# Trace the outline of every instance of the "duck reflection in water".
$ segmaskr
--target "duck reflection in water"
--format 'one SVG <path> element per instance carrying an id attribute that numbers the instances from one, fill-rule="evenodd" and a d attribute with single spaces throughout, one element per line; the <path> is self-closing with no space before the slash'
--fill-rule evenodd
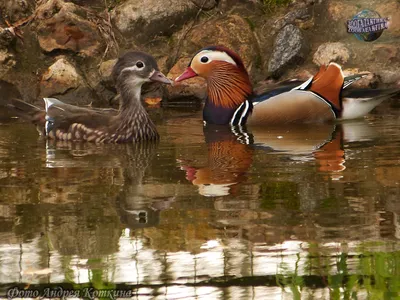
<path id="1" fill-rule="evenodd" d="M 362 120 L 344 123 L 331 124 L 284 126 L 264 128 L 251 128 L 251 132 L 242 127 L 212 126 L 208 125 L 204 127 L 204 135 L 207 146 L 207 162 L 205 166 L 197 166 L 192 160 L 184 159 L 178 159 L 179 167 L 186 172 L 186 178 L 199 188 L 199 193 L 204 196 L 224 196 L 238 194 L 239 183 L 245 181 L 249 170 L 253 162 L 253 156 L 258 154 L 262 155 L 262 163 L 268 167 L 268 161 L 279 159 L 287 159 L 298 162 L 310 162 L 314 161 L 320 173 L 328 180 L 337 180 L 342 177 L 342 173 L 345 169 L 345 153 L 343 145 L 345 141 L 354 141 L 374 138 L 374 131 Z"/>
<path id="2" fill-rule="evenodd" d="M 157 185 L 145 184 L 144 181 L 145 174 L 151 163 L 156 153 L 156 144 L 152 142 L 136 144 L 136 155 L 130 158 L 129 165 L 124 168 L 123 172 L 124 184 L 117 198 L 117 211 L 121 222 L 126 228 L 135 229 L 151 227 L 158 225 L 160 220 L 160 212 L 170 208 L 171 204 L 175 201 L 175 196 L 165 192 L 163 188 Z"/>
<path id="3" fill-rule="evenodd" d="M 204 134 L 207 147 L 207 157 L 208 159 L 207 166 L 201 167 L 197 167 L 191 166 L 191 161 L 184 159 L 178 160 L 182 170 L 185 170 L 187 179 L 199 187 L 199 194 L 206 196 L 224 196 L 237 193 L 237 185 L 246 179 L 246 173 L 252 163 L 253 157 L 253 148 L 249 147 L 251 136 L 237 127 L 239 132 L 231 131 L 231 127 L 214 125 L 208 125 L 204 127 Z"/>
<path id="4" fill-rule="evenodd" d="M 144 183 L 144 178 L 157 151 L 158 146 L 158 142 L 150 141 L 144 141 L 136 144 L 106 145 L 101 145 L 90 143 L 80 143 L 65 141 L 61 141 L 47 140 L 47 153 L 46 157 L 47 167 L 60 170 L 60 176 L 68 176 L 68 170 L 73 170 L 77 167 L 86 169 L 103 169 L 103 172 L 93 172 L 99 177 L 110 177 L 107 183 L 105 183 L 120 189 L 110 200 L 110 202 L 114 208 L 114 214 L 119 216 L 120 222 L 122 227 L 133 229 L 155 226 L 159 223 L 159 216 L 161 211 L 170 207 L 171 203 L 175 200 L 174 196 L 155 185 Z"/>

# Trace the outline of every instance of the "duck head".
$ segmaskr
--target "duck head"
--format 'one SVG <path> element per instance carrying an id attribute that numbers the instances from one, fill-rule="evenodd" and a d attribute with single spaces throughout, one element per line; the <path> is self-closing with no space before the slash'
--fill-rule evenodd
<path id="1" fill-rule="evenodd" d="M 129 84 L 131 86 L 140 86 L 147 82 L 158 82 L 166 84 L 172 84 L 172 81 L 165 76 L 161 71 L 160 73 L 156 60 L 152 56 L 142 52 L 136 51 L 132 51 L 134 52 L 129 52 L 120 57 L 114 67 L 112 72 L 112 76 L 117 85 L 117 87 L 121 87 L 125 84 Z"/>
<path id="2" fill-rule="evenodd" d="M 214 124 L 227 124 L 238 107 L 252 95 L 253 91 L 249 76 L 241 59 L 234 51 L 222 46 L 211 46 L 201 50 L 194 55 L 185 71 L 175 79 L 176 83 L 197 76 L 207 79 L 207 97 L 203 116 L 205 121 Z"/>

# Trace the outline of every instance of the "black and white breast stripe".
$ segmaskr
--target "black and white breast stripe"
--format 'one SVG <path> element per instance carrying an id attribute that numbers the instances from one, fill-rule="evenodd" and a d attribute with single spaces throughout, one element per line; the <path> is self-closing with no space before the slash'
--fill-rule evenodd
<path id="1" fill-rule="evenodd" d="M 252 102 L 248 100 L 245 100 L 236 110 L 233 115 L 231 119 L 229 124 L 233 126 L 238 125 L 244 125 L 246 122 L 249 115 L 251 114 L 253 106 Z"/>

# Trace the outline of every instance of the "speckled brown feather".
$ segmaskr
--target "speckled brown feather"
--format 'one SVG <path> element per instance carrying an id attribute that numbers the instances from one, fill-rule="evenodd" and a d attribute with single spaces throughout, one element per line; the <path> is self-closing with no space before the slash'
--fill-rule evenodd
<path id="1" fill-rule="evenodd" d="M 150 140 L 155 140 L 159 138 L 158 134 L 154 125 L 148 117 L 144 108 L 140 108 L 124 111 L 118 114 L 118 111 L 109 109 L 103 110 L 92 110 L 65 104 L 63 105 L 55 105 L 49 108 L 48 115 L 55 120 L 54 129 L 48 133 L 49 138 L 67 141 L 86 141 L 98 143 L 120 143 L 138 141 L 145 137 Z"/>

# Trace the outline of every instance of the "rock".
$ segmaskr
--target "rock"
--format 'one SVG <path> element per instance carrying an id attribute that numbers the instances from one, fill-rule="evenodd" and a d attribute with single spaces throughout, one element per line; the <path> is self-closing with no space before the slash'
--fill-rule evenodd
<path id="1" fill-rule="evenodd" d="M 277 76 L 281 75 L 288 66 L 298 63 L 302 62 L 306 57 L 307 53 L 309 52 L 309 48 L 299 28 L 293 25 L 287 25 L 278 33 L 274 44 L 273 51 L 268 64 L 268 71 L 274 75 L 272 76 Z"/>
<path id="2" fill-rule="evenodd" d="M 9 70 L 15 66 L 16 62 L 13 54 L 10 53 L 6 50 L 0 50 L 0 78 L 2 78 Z"/>
<path id="3" fill-rule="evenodd" d="M 396 62 L 398 58 L 400 58 L 398 46 L 389 44 L 377 44 L 373 46 L 372 51 L 372 57 L 376 58 L 377 60 L 390 63 L 392 62 Z"/>
<path id="4" fill-rule="evenodd" d="M 199 100 L 205 99 L 206 95 L 206 83 L 204 79 L 199 77 L 195 77 L 178 83 L 176 83 L 172 86 L 167 86 L 168 99 L 172 99 L 189 97 L 193 97 Z M 177 63 L 171 69 L 167 76 L 169 78 L 174 79 L 184 72 L 191 58 L 192 57 L 184 57 L 179 59 Z"/>
<path id="5" fill-rule="evenodd" d="M 66 2 L 71 2 L 77 5 L 86 7 L 90 7 L 90 8 L 100 12 L 107 8 L 107 9 L 111 7 L 114 1 L 94 0 L 63 0 Z"/>
<path id="6" fill-rule="evenodd" d="M 201 8 L 203 10 L 210 10 L 216 7 L 217 3 L 217 1 L 215 0 L 189 0 L 192 2 L 199 8 Z"/>
<path id="7" fill-rule="evenodd" d="M 273 29 L 272 35 L 276 33 L 275 32 L 280 30 L 287 25 L 290 24 L 301 21 L 303 22 L 310 19 L 311 15 L 308 8 L 307 7 L 303 7 L 295 10 L 288 13 L 284 16 L 275 21 L 272 27 Z"/>
<path id="8" fill-rule="evenodd" d="M 389 18 L 389 28 L 383 32 L 385 33 L 389 33 L 393 36 L 398 37 L 400 36 L 400 2 L 398 1 L 393 0 L 383 4 L 381 4 L 376 7 L 376 11 L 381 15 L 381 17 Z"/>
<path id="9" fill-rule="evenodd" d="M 397 71 L 396 71 L 383 70 L 378 72 L 378 76 L 379 76 L 383 84 L 390 85 L 396 85 L 398 81 L 399 83 L 400 81 L 400 73 Z"/>
<path id="10" fill-rule="evenodd" d="M 19 20 L 27 17 L 31 15 L 34 9 L 35 5 L 35 1 L 33 0 L 17 0 L 19 1 L 13 0 L 15 1 L 3 1 L 5 2 L 0 4 L 0 11 L 2 12 L 1 16 L 4 21 L 4 19 L 12 23 L 13 23 Z"/>
<path id="11" fill-rule="evenodd" d="M 115 85 L 114 84 L 111 74 L 112 74 L 112 70 L 114 66 L 117 61 L 117 59 L 112 59 L 103 62 L 100 64 L 99 71 L 101 77 L 101 81 L 107 86 L 111 87 Z"/>
<path id="12" fill-rule="evenodd" d="M 167 6 L 164 1 L 154 0 L 128 0 L 116 7 L 112 14 L 112 21 L 125 38 L 134 40 L 140 42 L 147 42 L 157 35 L 169 35 L 176 31 L 189 20 L 194 17 L 199 9 L 193 2 L 186 0 L 169 0 Z"/>
<path id="13" fill-rule="evenodd" d="M 379 86 L 380 82 L 380 78 L 375 73 L 367 71 L 356 69 L 358 68 L 353 68 L 351 69 L 343 69 L 343 72 L 344 76 L 348 76 L 356 74 L 369 73 L 367 76 L 357 81 L 350 86 L 353 88 L 376 88 Z"/>
<path id="14" fill-rule="evenodd" d="M 335 21 L 339 21 L 348 20 L 352 18 L 360 9 L 358 9 L 356 5 L 354 5 L 341 1 L 329 1 L 328 6 L 328 12 L 331 19 Z"/>
<path id="15" fill-rule="evenodd" d="M 39 98 L 48 97 L 54 97 L 66 103 L 80 106 L 85 105 L 90 105 L 94 102 L 99 103 L 99 96 L 95 93 L 100 91 L 98 90 L 94 90 L 87 84 L 87 80 L 80 73 L 74 64 L 71 63 L 65 56 L 57 57 L 56 62 L 50 66 L 42 76 L 39 86 L 40 88 L 40 93 Z"/>
<path id="16" fill-rule="evenodd" d="M 40 84 L 41 95 L 45 97 L 48 96 L 53 96 L 58 94 L 62 94 L 66 93 L 69 89 L 75 89 L 82 85 L 83 79 L 78 73 L 74 65 L 71 64 L 65 57 L 61 57 L 52 65 L 48 69 L 42 76 Z"/>
<path id="17" fill-rule="evenodd" d="M 344 64 L 349 60 L 350 56 L 350 52 L 348 48 L 344 44 L 340 42 L 335 42 L 333 43 L 325 43 L 319 46 L 313 57 L 313 62 L 318 65 L 327 65 L 331 62 L 335 62 L 339 63 Z"/>
<path id="18" fill-rule="evenodd" d="M 0 48 L 7 48 L 16 38 L 15 34 L 13 34 L 11 30 L 7 28 L 1 28 L 0 26 Z"/>
<path id="19" fill-rule="evenodd" d="M 61 0 L 51 0 L 38 7 L 35 22 L 37 28 L 39 44 L 44 51 L 49 52 L 56 50 L 71 50 L 89 56 L 94 56 L 99 54 L 102 47 L 102 39 L 99 33 L 97 25 L 88 20 L 88 11 L 72 3 L 66 3 Z"/>
<path id="20" fill-rule="evenodd" d="M 184 40 L 183 48 L 185 49 L 185 55 L 190 57 L 200 49 L 208 45 L 223 45 L 237 52 L 242 59 L 248 71 L 252 74 L 253 64 L 261 64 L 261 57 L 259 53 L 258 44 L 253 32 L 248 22 L 238 15 L 231 15 L 223 19 L 219 19 L 207 22 L 193 29 Z M 190 59 L 188 59 L 185 64 L 189 63 Z"/>

